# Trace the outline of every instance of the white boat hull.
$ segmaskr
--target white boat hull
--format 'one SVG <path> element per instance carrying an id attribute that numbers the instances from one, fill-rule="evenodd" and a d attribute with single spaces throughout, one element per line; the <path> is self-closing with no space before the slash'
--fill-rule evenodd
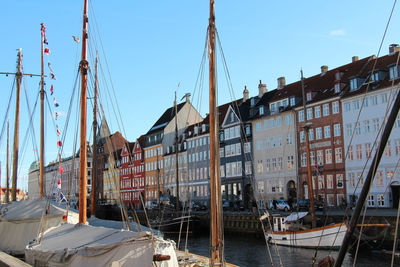
<path id="1" fill-rule="evenodd" d="M 267 236 L 269 242 L 279 245 L 296 247 L 311 248 L 339 248 L 341 245 L 347 230 L 345 223 L 340 223 L 338 224 L 330 225 L 323 227 L 316 228 L 308 230 L 298 231 L 284 231 L 286 232 L 268 231 Z"/>

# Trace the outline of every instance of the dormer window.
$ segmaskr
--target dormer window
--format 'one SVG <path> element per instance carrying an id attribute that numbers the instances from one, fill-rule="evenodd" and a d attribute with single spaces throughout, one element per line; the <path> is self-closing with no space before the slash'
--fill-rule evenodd
<path id="1" fill-rule="evenodd" d="M 340 72 L 336 72 L 335 75 L 335 80 L 338 81 L 341 79 L 341 73 Z"/>
<path id="2" fill-rule="evenodd" d="M 306 99 L 307 101 L 311 101 L 312 99 L 312 92 L 310 91 L 306 93 Z"/>
<path id="3" fill-rule="evenodd" d="M 264 115 L 264 106 L 260 106 L 259 109 L 259 111 L 260 115 Z"/>
<path id="4" fill-rule="evenodd" d="M 251 106 L 254 106 L 255 102 L 255 99 L 253 98 L 251 98 L 250 102 Z"/>
<path id="5" fill-rule="evenodd" d="M 202 126 L 202 132 L 205 132 L 206 130 L 206 125 L 204 123 Z"/>
<path id="6" fill-rule="evenodd" d="M 350 79 L 350 90 L 353 91 L 357 89 L 358 87 L 358 80 L 357 78 L 354 78 Z"/>
<path id="7" fill-rule="evenodd" d="M 275 112 L 275 103 L 274 103 L 270 105 L 270 108 L 271 112 Z"/>
<path id="8" fill-rule="evenodd" d="M 389 69 L 389 74 L 390 80 L 396 79 L 399 78 L 398 71 L 398 67 L 396 66 L 391 66 Z"/>
<path id="9" fill-rule="evenodd" d="M 188 149 L 187 148 L 187 143 L 185 142 L 184 141 L 183 146 L 184 150 Z"/>
<path id="10" fill-rule="evenodd" d="M 171 153 L 170 152 L 170 147 L 167 147 L 167 154 Z"/>
<path id="11" fill-rule="evenodd" d="M 285 109 L 288 105 L 288 100 L 286 99 L 284 100 L 283 101 L 283 106 Z"/>
<path id="12" fill-rule="evenodd" d="M 379 80 L 379 73 L 377 72 L 375 72 L 371 74 L 370 81 L 373 82 L 378 82 Z"/>
<path id="13" fill-rule="evenodd" d="M 341 89 L 340 86 L 341 88 L 340 83 L 336 83 L 334 86 L 334 92 L 336 93 L 340 93 L 341 90 L 339 89 Z"/>
<path id="14" fill-rule="evenodd" d="M 194 134 L 196 134 L 197 136 L 198 132 L 198 127 L 196 125 L 194 128 Z"/>
<path id="15" fill-rule="evenodd" d="M 295 97 L 290 97 L 290 101 L 289 99 L 290 103 L 290 106 L 294 106 L 295 104 Z"/>

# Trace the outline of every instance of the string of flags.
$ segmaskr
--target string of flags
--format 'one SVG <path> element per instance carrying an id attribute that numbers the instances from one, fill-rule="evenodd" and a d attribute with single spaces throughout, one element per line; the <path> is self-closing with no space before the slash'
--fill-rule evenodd
<path id="1" fill-rule="evenodd" d="M 59 178 L 57 184 L 56 191 L 58 192 L 60 199 L 59 204 L 63 201 L 67 201 L 67 200 L 61 190 L 61 187 L 62 181 L 61 181 L 64 170 L 62 164 L 61 151 L 62 145 L 63 145 L 61 140 L 60 139 L 61 133 L 59 129 L 57 124 L 56 123 L 57 141 L 57 145 L 59 152 L 58 151 L 59 163 Z M 48 41 L 46 37 L 46 28 L 42 22 L 41 27 L 41 29 L 43 37 L 43 43 L 47 46 L 44 48 L 44 52 L 46 55 L 50 55 L 50 50 L 48 46 Z M 54 80 L 58 80 L 57 79 L 55 75 L 51 66 L 51 62 L 49 61 L 48 60 L 49 75 L 50 79 Z M 59 108 L 59 104 L 57 102 L 55 97 L 53 96 L 54 92 L 54 86 L 52 83 L 50 89 L 50 93 L 53 97 L 53 100 L 55 108 Z M 54 117 L 56 121 L 59 115 L 59 112 L 55 111 L 54 116 Z"/>

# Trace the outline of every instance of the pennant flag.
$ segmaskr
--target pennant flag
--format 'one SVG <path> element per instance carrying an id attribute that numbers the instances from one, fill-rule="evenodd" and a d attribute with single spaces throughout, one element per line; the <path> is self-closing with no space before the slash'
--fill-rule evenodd
<path id="1" fill-rule="evenodd" d="M 80 38 L 78 37 L 72 36 L 72 37 L 76 43 L 79 43 L 80 42 Z"/>
<path id="2" fill-rule="evenodd" d="M 61 178 L 59 178 L 57 185 L 57 189 L 60 190 L 61 190 Z"/>
<path id="3" fill-rule="evenodd" d="M 56 111 L 54 114 L 55 119 L 57 120 L 57 119 L 59 115 Z"/>
<path id="4" fill-rule="evenodd" d="M 43 33 L 44 35 L 45 33 L 46 28 L 43 23 L 41 23 L 41 29 Z"/>
<path id="5" fill-rule="evenodd" d="M 63 174 L 64 170 L 62 166 L 60 166 L 59 169 L 60 174 Z"/>
<path id="6" fill-rule="evenodd" d="M 62 135 L 61 134 L 58 128 L 58 125 L 56 125 L 56 130 L 58 135 Z"/>
<path id="7" fill-rule="evenodd" d="M 60 147 L 62 146 L 62 143 L 59 139 L 57 142 L 57 146 Z"/>
<path id="8" fill-rule="evenodd" d="M 53 85 L 51 85 L 50 90 L 51 95 L 53 95 L 54 91 L 54 89 Z"/>
<path id="9" fill-rule="evenodd" d="M 67 202 L 67 200 L 62 192 L 60 190 L 60 203 L 64 201 Z"/>
<path id="10" fill-rule="evenodd" d="M 49 48 L 46 47 L 44 50 L 44 53 L 48 55 L 50 54 L 50 52 Z"/>
<path id="11" fill-rule="evenodd" d="M 58 107 L 59 105 L 57 102 L 55 98 L 53 98 L 54 103 L 55 107 Z"/>
<path id="12" fill-rule="evenodd" d="M 48 45 L 48 41 L 45 35 L 44 37 L 44 44 Z"/>
<path id="13" fill-rule="evenodd" d="M 53 72 L 50 72 L 50 78 L 54 80 L 58 80 L 57 79 Z"/>

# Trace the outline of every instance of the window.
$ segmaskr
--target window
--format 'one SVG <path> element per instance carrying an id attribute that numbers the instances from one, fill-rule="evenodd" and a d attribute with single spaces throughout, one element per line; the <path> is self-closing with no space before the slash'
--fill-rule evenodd
<path id="1" fill-rule="evenodd" d="M 371 99 L 372 105 L 377 105 L 378 103 L 378 99 L 377 95 L 373 95 L 372 97 L 371 95 Z"/>
<path id="2" fill-rule="evenodd" d="M 330 138 L 331 136 L 330 130 L 330 126 L 324 126 L 324 138 Z"/>
<path id="3" fill-rule="evenodd" d="M 365 120 L 364 122 L 363 120 L 363 125 L 364 131 L 365 133 L 369 133 L 370 131 L 370 125 L 369 120 Z"/>
<path id="4" fill-rule="evenodd" d="M 269 121 L 268 120 L 264 120 L 264 129 L 268 129 L 269 127 Z"/>
<path id="5" fill-rule="evenodd" d="M 365 152 L 366 158 L 371 158 L 371 145 L 370 143 L 366 143 L 365 146 Z"/>
<path id="6" fill-rule="evenodd" d="M 290 100 L 290 106 L 294 106 L 295 104 L 295 97 L 290 97 L 289 102 Z"/>
<path id="7" fill-rule="evenodd" d="M 269 172 L 271 169 L 271 164 L 270 166 L 271 162 L 270 159 L 267 159 L 266 162 L 266 170 L 265 168 L 266 172 Z"/>
<path id="8" fill-rule="evenodd" d="M 332 149 L 326 149 L 325 152 L 325 158 L 326 164 L 331 164 L 332 162 Z"/>
<path id="9" fill-rule="evenodd" d="M 383 178 L 383 171 L 377 171 L 376 174 L 376 185 L 379 186 L 383 186 L 384 183 Z"/>
<path id="10" fill-rule="evenodd" d="M 340 93 L 340 89 L 341 89 L 340 83 L 335 83 L 334 88 L 334 92 L 336 93 Z"/>
<path id="11" fill-rule="evenodd" d="M 374 195 L 369 195 L 367 201 L 368 199 L 367 206 L 369 207 L 373 207 L 375 206 Z"/>
<path id="12" fill-rule="evenodd" d="M 356 122 L 355 125 L 355 135 L 361 135 L 361 131 L 360 122 Z"/>
<path id="13" fill-rule="evenodd" d="M 263 169 L 262 160 L 258 160 L 257 165 L 257 171 L 258 173 L 262 173 L 263 171 Z"/>
<path id="14" fill-rule="evenodd" d="M 379 80 L 379 73 L 377 72 L 373 72 L 375 73 L 371 73 L 370 80 L 372 82 L 380 81 Z"/>
<path id="15" fill-rule="evenodd" d="M 356 152 L 357 160 L 361 160 L 362 158 L 362 146 L 361 144 L 357 144 L 356 147 Z"/>
<path id="16" fill-rule="evenodd" d="M 305 141 L 305 133 L 306 132 L 302 131 L 300 133 L 300 143 L 306 142 Z"/>
<path id="17" fill-rule="evenodd" d="M 317 153 L 317 164 L 319 165 L 323 165 L 323 160 L 324 162 L 323 155 L 323 150 L 318 150 Z"/>
<path id="18" fill-rule="evenodd" d="M 306 99 L 307 101 L 311 101 L 312 99 L 312 92 L 307 92 L 306 95 Z"/>
<path id="19" fill-rule="evenodd" d="M 395 139 L 394 142 L 395 147 L 395 151 L 396 155 L 399 155 L 400 153 L 400 139 Z"/>
<path id="20" fill-rule="evenodd" d="M 220 158 L 224 157 L 224 149 L 222 146 L 219 150 L 219 152 Z"/>
<path id="21" fill-rule="evenodd" d="M 313 109 L 311 108 L 307 108 L 307 112 L 306 110 L 307 114 L 307 120 L 309 120 L 313 119 Z"/>
<path id="22" fill-rule="evenodd" d="M 353 104 L 354 110 L 359 110 L 360 106 L 360 104 L 359 100 L 355 100 L 354 102 L 353 100 Z"/>
<path id="23" fill-rule="evenodd" d="M 316 129 L 316 140 L 318 140 L 322 139 L 322 129 L 323 128 L 319 127 L 317 128 Z"/>
<path id="24" fill-rule="evenodd" d="M 288 105 L 288 100 L 286 99 L 284 100 L 283 101 L 283 106 L 285 109 Z"/>
<path id="25" fill-rule="evenodd" d="M 257 132 L 261 130 L 261 122 L 257 122 L 256 125 L 256 130 Z M 228 139 L 228 138 L 227 137 L 227 139 Z"/>
<path id="26" fill-rule="evenodd" d="M 381 207 L 385 206 L 384 199 L 384 195 L 382 194 L 377 194 L 377 196 L 378 206 L 382 206 Z"/>
<path id="27" fill-rule="evenodd" d="M 323 116 L 329 116 L 330 115 L 329 108 L 329 104 L 324 104 L 323 107 Z"/>
<path id="28" fill-rule="evenodd" d="M 310 162 L 311 166 L 315 166 L 316 165 L 315 162 L 315 151 L 311 151 L 310 154 Z"/>
<path id="29" fill-rule="evenodd" d="M 276 120 L 276 126 L 277 128 L 281 126 L 281 117 L 278 117 Z"/>
<path id="30" fill-rule="evenodd" d="M 334 135 L 335 137 L 340 136 L 341 136 L 341 129 L 340 124 L 334 124 Z"/>
<path id="31" fill-rule="evenodd" d="M 338 163 L 342 163 L 343 159 L 342 152 L 342 148 L 338 147 L 339 148 L 335 148 L 335 162 Z"/>
<path id="32" fill-rule="evenodd" d="M 343 188 L 343 174 L 336 174 L 336 182 L 337 188 Z"/>
<path id="33" fill-rule="evenodd" d="M 276 112 L 275 111 L 275 103 L 271 104 L 270 105 L 271 114 L 272 113 Z"/>
<path id="34" fill-rule="evenodd" d="M 387 103 L 388 98 L 387 97 L 387 93 L 383 93 L 385 94 L 381 94 L 381 101 L 382 105 L 383 103 Z"/>
<path id="35" fill-rule="evenodd" d="M 332 189 L 333 187 L 333 175 L 328 175 L 326 176 L 327 182 L 327 189 Z"/>
<path id="36" fill-rule="evenodd" d="M 274 172 L 277 171 L 277 165 L 276 158 L 273 158 L 272 161 L 272 169 Z"/>
<path id="37" fill-rule="evenodd" d="M 372 120 L 373 126 L 373 130 L 374 132 L 378 132 L 379 130 L 379 118 L 375 118 Z"/>
<path id="38" fill-rule="evenodd" d="M 354 78 L 350 80 L 350 90 L 352 91 L 357 89 L 358 87 L 357 78 Z"/>
<path id="39" fill-rule="evenodd" d="M 293 144 L 293 138 L 291 134 L 288 134 L 286 138 L 286 144 Z"/>
<path id="40" fill-rule="evenodd" d="M 271 148 L 275 147 L 276 143 L 275 145 L 275 139 L 276 138 L 272 137 L 271 136 L 270 141 Z"/>
<path id="41" fill-rule="evenodd" d="M 277 147 L 281 147 L 282 145 L 282 138 L 280 135 L 277 139 Z"/>
<path id="42" fill-rule="evenodd" d="M 277 171 L 281 171 L 282 169 L 282 157 L 279 157 L 277 160 Z"/>
<path id="43" fill-rule="evenodd" d="M 347 159 L 351 161 L 353 160 L 353 146 L 352 145 L 348 147 L 348 150 Z"/>
<path id="44" fill-rule="evenodd" d="M 391 140 L 388 140 L 385 148 L 385 156 L 388 157 L 392 156 L 391 145 Z"/>
<path id="45" fill-rule="evenodd" d="M 248 175 L 252 174 L 252 170 L 251 161 L 246 161 L 245 164 L 245 174 Z"/>
<path id="46" fill-rule="evenodd" d="M 351 104 L 348 102 L 344 104 L 345 113 L 346 112 L 347 112 L 351 111 Z"/>
<path id="47" fill-rule="evenodd" d="M 306 153 L 303 153 L 301 156 L 301 167 L 306 167 L 307 165 L 307 160 Z"/>
<path id="48" fill-rule="evenodd" d="M 244 142 L 244 153 L 250 153 L 251 151 L 251 143 L 250 142 L 246 142 L 245 144 Z"/>
<path id="49" fill-rule="evenodd" d="M 321 107 L 319 106 L 315 106 L 314 109 L 315 114 L 315 118 L 320 118 L 321 116 Z"/>
<path id="50" fill-rule="evenodd" d="M 350 184 L 351 187 L 355 187 L 355 174 L 353 173 L 348 173 Z"/>
<path id="51" fill-rule="evenodd" d="M 292 116 L 290 115 L 286 115 L 285 118 L 285 124 L 287 125 L 291 125 L 292 123 Z"/>
<path id="52" fill-rule="evenodd" d="M 298 117 L 298 121 L 300 122 L 304 121 L 304 112 L 302 109 L 300 112 L 299 110 Z"/>
<path id="53" fill-rule="evenodd" d="M 389 69 L 389 74 L 390 80 L 395 79 L 397 79 L 399 77 L 398 74 L 398 70 L 397 66 L 391 66 Z"/>
<path id="54" fill-rule="evenodd" d="M 225 177 L 225 169 L 223 165 L 221 166 L 220 167 L 220 175 L 221 177 Z"/>
<path id="55" fill-rule="evenodd" d="M 270 143 L 269 138 L 266 138 L 265 141 L 265 148 L 268 149 L 270 148 Z"/>
<path id="56" fill-rule="evenodd" d="M 287 165 L 288 169 L 294 169 L 294 156 L 292 155 L 293 156 L 288 156 L 287 159 Z"/>
<path id="57" fill-rule="evenodd" d="M 324 177 L 323 175 L 319 175 L 318 178 L 318 189 L 324 189 Z"/>
<path id="58" fill-rule="evenodd" d="M 265 107 L 261 106 L 260 105 L 259 110 L 260 115 L 264 115 L 264 108 Z"/>
<path id="59" fill-rule="evenodd" d="M 333 102 L 332 105 L 332 114 L 336 114 L 339 113 L 339 102 L 337 101 L 335 102 Z"/>

